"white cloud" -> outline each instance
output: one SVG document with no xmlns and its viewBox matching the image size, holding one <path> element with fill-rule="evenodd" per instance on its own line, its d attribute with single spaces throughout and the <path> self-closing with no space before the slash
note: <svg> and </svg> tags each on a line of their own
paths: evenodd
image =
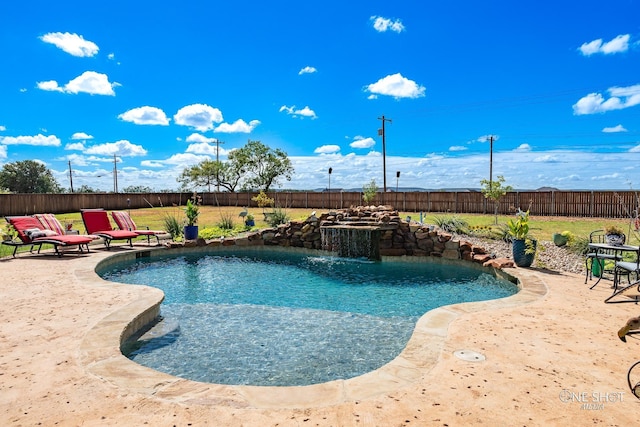
<svg viewBox="0 0 640 427">
<path fill-rule="evenodd" d="M 115 54 L 113 53 L 109 53 L 107 56 L 109 60 L 114 60 L 115 58 Z"/>
<path fill-rule="evenodd" d="M 146 167 L 161 168 L 165 167 L 165 164 L 161 162 L 157 161 L 147 160 L 141 161 L 141 166 Z"/>
<path fill-rule="evenodd" d="M 93 136 L 90 135 L 83 132 L 75 132 L 71 137 L 72 140 L 86 140 L 93 139 Z"/>
<path fill-rule="evenodd" d="M 7 157 L 7 147 L 3 145 L 0 145 L 0 159 L 6 159 Z"/>
<path fill-rule="evenodd" d="M 109 155 L 115 155 L 124 157 L 139 156 L 147 155 L 147 151 L 142 146 L 133 144 L 126 140 L 120 140 L 113 143 L 106 143 L 92 146 L 86 149 L 84 153 L 86 154 Z"/>
<path fill-rule="evenodd" d="M 490 138 L 493 137 L 493 140 L 494 142 L 500 139 L 499 135 L 484 135 L 479 137 L 475 140 L 478 142 L 482 142 L 482 143 L 486 142 L 490 142 Z"/>
<path fill-rule="evenodd" d="M 389 75 L 366 87 L 366 90 L 374 94 L 392 96 L 397 99 L 402 98 L 416 98 L 423 97 L 425 93 L 425 87 L 419 85 L 415 82 L 404 77 L 399 73 L 395 73 L 397 74 Z"/>
<path fill-rule="evenodd" d="M 373 147 L 376 143 L 374 139 L 370 137 L 365 138 L 361 136 L 356 136 L 353 142 L 349 146 L 353 148 L 364 149 Z"/>
<path fill-rule="evenodd" d="M 573 105 L 574 115 L 582 115 L 599 113 L 631 107 L 640 104 L 640 84 L 626 87 L 614 87 L 607 89 L 611 97 L 606 100 L 600 93 L 592 93 L 580 99 L 577 103 Z"/>
<path fill-rule="evenodd" d="M 189 153 L 216 156 L 216 144 L 210 144 L 206 142 L 200 142 L 198 143 L 191 144 L 187 147 L 186 152 Z M 228 151 L 224 150 L 222 146 L 218 145 L 219 149 L 219 156 L 224 156 L 228 155 Z"/>
<path fill-rule="evenodd" d="M 627 129 L 626 129 L 621 125 L 620 124 L 614 127 L 607 127 L 603 128 L 602 132 L 606 133 L 610 133 L 627 132 Z"/>
<path fill-rule="evenodd" d="M 61 145 L 60 139 L 53 135 L 47 136 L 41 134 L 37 134 L 39 135 L 31 136 L 5 137 L 0 137 L 0 144 L 11 145 L 22 145 L 45 146 L 52 146 L 56 147 Z"/>
<path fill-rule="evenodd" d="M 311 66 L 306 66 L 300 70 L 298 74 L 300 75 L 305 74 L 309 74 L 317 72 L 316 68 Z"/>
<path fill-rule="evenodd" d="M 181 108 L 174 116 L 175 124 L 192 127 L 201 132 L 205 132 L 214 129 L 214 123 L 219 123 L 223 122 L 223 117 L 222 112 L 218 109 L 205 104 L 193 104 Z"/>
<path fill-rule="evenodd" d="M 84 142 L 80 142 L 76 143 L 70 143 L 66 144 L 64 148 L 65 150 L 69 150 L 84 151 L 86 148 L 84 144 Z"/>
<path fill-rule="evenodd" d="M 596 53 L 610 54 L 628 51 L 630 35 L 626 34 L 624 35 L 619 35 L 610 41 L 605 43 L 604 44 L 602 39 L 597 39 L 587 43 L 584 43 L 579 49 L 584 56 L 589 56 Z"/>
<path fill-rule="evenodd" d="M 533 158 L 533 162 L 556 163 L 560 161 L 560 160 L 556 155 L 552 154 L 546 154 L 544 155 Z"/>
<path fill-rule="evenodd" d="M 258 120 L 251 120 L 248 125 L 243 119 L 237 119 L 233 124 L 223 123 L 215 128 L 214 132 L 225 133 L 251 133 L 261 122 Z"/>
<path fill-rule="evenodd" d="M 166 116 L 163 110 L 156 107 L 146 106 L 131 109 L 119 115 L 118 118 L 124 121 L 134 123 L 140 125 L 161 125 L 165 126 L 169 125 L 169 120 Z"/>
<path fill-rule="evenodd" d="M 324 146 L 317 147 L 314 151 L 314 153 L 319 154 L 331 154 L 336 153 L 340 151 L 340 147 L 337 145 L 322 145 Z"/>
<path fill-rule="evenodd" d="M 1 125 L 0 126 L 0 131 L 6 131 L 6 127 Z"/>
<path fill-rule="evenodd" d="M 44 42 L 52 44 L 65 52 L 77 57 L 91 57 L 96 55 L 99 50 L 98 46 L 94 43 L 83 38 L 83 36 L 66 32 L 64 33 L 56 32 L 46 34 L 39 38 Z"/>
<path fill-rule="evenodd" d="M 204 160 L 209 160 L 212 158 L 207 155 L 199 155 L 188 153 L 180 153 L 172 156 L 167 159 L 162 161 L 163 164 L 166 164 L 182 166 L 188 166 L 196 164 Z"/>
<path fill-rule="evenodd" d="M 630 149 L 629 148 L 629 152 L 636 153 L 640 153 L 640 145 L 638 145 L 634 147 Z"/>
<path fill-rule="evenodd" d="M 115 96 L 114 87 L 120 86 L 118 82 L 110 83 L 107 75 L 91 71 L 86 71 L 81 75 L 70 81 L 63 87 L 59 86 L 58 82 L 53 80 L 40 82 L 37 83 L 37 87 L 42 90 L 49 91 L 56 91 L 75 94 L 82 92 L 91 94 Z"/>
<path fill-rule="evenodd" d="M 385 32 L 389 30 L 394 32 L 399 33 L 405 30 L 405 28 L 401 21 L 402 20 L 397 19 L 394 21 L 388 18 L 381 17 L 377 16 L 371 16 L 369 20 L 373 21 L 373 26 L 376 31 L 381 32 Z"/>
<path fill-rule="evenodd" d="M 215 143 L 216 139 L 217 138 L 209 138 L 201 134 L 197 133 L 193 133 L 187 137 L 186 140 L 187 142 L 204 143 Z"/>
<path fill-rule="evenodd" d="M 295 117 L 301 116 L 301 118 L 308 117 L 315 119 L 317 118 L 316 113 L 311 109 L 307 106 L 301 109 L 296 109 L 295 105 L 289 107 L 285 105 L 279 108 L 279 112 L 284 112 Z"/>
<path fill-rule="evenodd" d="M 521 152 L 527 152 L 531 151 L 531 147 L 529 144 L 525 143 L 524 143 L 520 145 L 514 150 L 512 151 Z"/>
<path fill-rule="evenodd" d="M 468 147 L 462 146 L 450 146 L 449 149 L 449 151 L 463 151 L 468 150 Z"/>
</svg>

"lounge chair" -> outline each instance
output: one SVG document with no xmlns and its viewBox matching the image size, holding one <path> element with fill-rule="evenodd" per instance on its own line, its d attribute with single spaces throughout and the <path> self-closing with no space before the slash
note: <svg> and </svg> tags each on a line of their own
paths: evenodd
<svg viewBox="0 0 640 427">
<path fill-rule="evenodd" d="M 4 245 L 14 246 L 13 257 L 16 256 L 17 249 L 21 246 L 26 246 L 31 245 L 31 253 L 36 246 L 39 254 L 43 244 L 49 244 L 53 245 L 55 254 L 59 256 L 64 255 L 59 247 L 78 246 L 80 252 L 89 251 L 88 245 L 93 240 L 90 236 L 70 235 L 58 234 L 57 232 L 46 228 L 36 217 L 30 216 L 10 216 L 5 218 L 14 228 L 17 231 L 20 242 L 3 242 Z"/>
<path fill-rule="evenodd" d="M 102 209 L 83 209 L 81 212 L 82 219 L 88 234 L 96 235 L 103 238 L 105 246 L 109 251 L 112 240 L 124 240 L 128 241 L 130 247 L 132 247 L 132 239 L 138 237 L 137 233 L 127 230 L 116 230 L 112 228 L 107 212 Z"/>
<path fill-rule="evenodd" d="M 120 230 L 126 230 L 131 231 L 135 233 L 140 236 L 146 236 L 150 246 L 150 237 L 153 236 L 157 239 L 158 246 L 160 243 L 160 236 L 169 234 L 165 231 L 152 230 L 146 229 L 138 229 L 135 223 L 127 211 L 112 211 L 111 215 Z"/>
</svg>

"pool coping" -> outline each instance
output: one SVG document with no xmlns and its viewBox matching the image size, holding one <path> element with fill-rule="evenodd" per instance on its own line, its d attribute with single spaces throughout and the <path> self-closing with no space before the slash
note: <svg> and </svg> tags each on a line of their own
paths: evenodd
<svg viewBox="0 0 640 427">
<path fill-rule="evenodd" d="M 432 262 L 459 265 L 491 271 L 504 278 L 513 278 L 520 290 L 514 295 L 500 299 L 443 306 L 425 313 L 418 321 L 405 349 L 394 359 L 377 370 L 353 378 L 303 386 L 254 386 L 213 384 L 182 379 L 138 364 L 125 357 L 120 350 L 122 342 L 157 318 L 164 295 L 161 290 L 149 286 L 131 285 L 140 290 L 138 299 L 118 309 L 97 322 L 85 335 L 80 345 L 80 361 L 87 372 L 119 388 L 151 397 L 185 404 L 222 405 L 240 408 L 300 408 L 329 406 L 349 401 L 357 401 L 398 390 L 417 382 L 430 372 L 442 356 L 450 324 L 462 316 L 480 311 L 506 309 L 531 303 L 544 297 L 549 289 L 531 270 L 514 268 L 507 271 L 484 267 L 469 262 L 423 257 L 382 257 L 386 259 L 410 262 Z M 164 247 L 130 251 L 111 255 L 95 263 L 89 263 L 73 271 L 76 277 L 86 283 L 98 286 L 108 286 L 112 284 L 100 278 L 96 271 L 112 263 L 144 256 L 153 256 L 156 251 L 165 251 Z M 171 249 L 172 253 L 217 252 L 230 248 L 197 248 Z M 265 247 L 261 250 L 291 250 L 292 248 Z M 307 251 L 317 255 L 320 251 Z"/>
</svg>

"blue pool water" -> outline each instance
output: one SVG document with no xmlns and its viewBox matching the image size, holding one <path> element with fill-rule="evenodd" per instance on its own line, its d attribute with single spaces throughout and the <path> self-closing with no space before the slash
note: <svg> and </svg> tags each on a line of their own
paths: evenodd
<svg viewBox="0 0 640 427">
<path fill-rule="evenodd" d="M 149 285 L 162 289 L 166 296 L 161 308 L 164 332 L 156 338 L 145 337 L 126 349 L 127 356 L 138 363 L 174 375 L 193 380 L 225 384 L 278 385 L 304 385 L 357 376 L 376 369 L 394 359 L 405 347 L 419 317 L 431 309 L 450 304 L 506 297 L 518 292 L 515 285 L 474 269 L 425 263 L 388 262 L 380 263 L 319 256 L 234 250 L 219 254 L 152 258 L 123 263 L 100 274 L 105 279 L 118 282 Z"/>
</svg>

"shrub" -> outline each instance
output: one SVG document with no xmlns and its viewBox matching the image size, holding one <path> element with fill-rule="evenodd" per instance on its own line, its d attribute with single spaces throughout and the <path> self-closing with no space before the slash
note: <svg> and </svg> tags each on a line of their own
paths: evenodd
<svg viewBox="0 0 640 427">
<path fill-rule="evenodd" d="M 289 221 L 289 217 L 284 209 L 280 208 L 274 208 L 273 212 L 271 212 L 267 218 L 267 223 L 272 227 L 277 227 L 278 225 L 287 223 Z"/>
<path fill-rule="evenodd" d="M 232 215 L 227 213 L 222 213 L 221 215 L 221 219 L 217 224 L 218 227 L 224 230 L 230 230 L 234 228 L 234 221 Z"/>
<path fill-rule="evenodd" d="M 166 214 L 163 219 L 164 225 L 164 229 L 170 234 L 172 239 L 174 239 L 181 236 L 183 232 L 183 228 L 180 222 L 174 215 Z"/>
<path fill-rule="evenodd" d="M 454 215 L 455 216 L 436 216 L 434 219 L 436 225 L 446 232 L 461 234 L 468 234 L 469 226 L 467 222 L 463 219 L 459 217 Z"/>
</svg>

